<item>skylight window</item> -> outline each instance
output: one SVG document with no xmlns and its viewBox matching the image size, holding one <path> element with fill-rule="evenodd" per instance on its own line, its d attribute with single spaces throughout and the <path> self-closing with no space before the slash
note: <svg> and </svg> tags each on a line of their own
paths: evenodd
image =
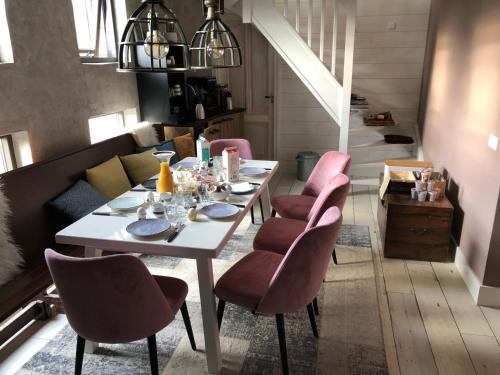
<svg viewBox="0 0 500 375">
<path fill-rule="evenodd" d="M 0 0 L 0 63 L 14 63 L 11 42 L 9 30 L 7 21 L 5 4 L 5 0 Z"/>
<path fill-rule="evenodd" d="M 72 0 L 79 53 L 83 62 L 104 62 L 108 61 L 112 62 L 117 60 L 117 45 L 127 19 L 126 9 L 124 0 Z"/>
</svg>

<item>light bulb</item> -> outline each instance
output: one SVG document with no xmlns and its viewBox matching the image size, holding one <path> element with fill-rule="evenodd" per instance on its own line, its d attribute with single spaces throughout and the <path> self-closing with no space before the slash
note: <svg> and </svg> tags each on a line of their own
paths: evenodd
<svg viewBox="0 0 500 375">
<path fill-rule="evenodd" d="M 219 38 L 217 37 L 212 37 L 212 39 L 209 43 L 206 48 L 208 56 L 209 56 L 214 59 L 218 59 L 222 58 L 224 54 L 224 50 L 223 45 Z"/>
<path fill-rule="evenodd" d="M 169 46 L 166 39 L 162 34 L 162 33 L 157 30 L 153 30 L 152 35 L 148 31 L 148 35 L 144 42 L 144 50 L 147 55 L 151 56 L 155 59 L 162 59 L 168 54 L 169 50 Z"/>
</svg>

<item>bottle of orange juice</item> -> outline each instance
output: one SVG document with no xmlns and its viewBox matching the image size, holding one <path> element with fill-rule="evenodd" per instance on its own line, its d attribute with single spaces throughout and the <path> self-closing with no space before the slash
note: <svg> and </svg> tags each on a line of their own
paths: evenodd
<svg viewBox="0 0 500 375">
<path fill-rule="evenodd" d="M 173 193 L 174 189 L 174 183 L 172 175 L 169 167 L 169 163 L 164 161 L 160 163 L 160 172 L 158 180 L 157 188 L 159 193 L 168 192 Z"/>
<path fill-rule="evenodd" d="M 167 192 L 174 193 L 174 183 L 172 175 L 170 169 L 169 164 L 170 160 L 176 153 L 172 151 L 157 151 L 152 154 L 160 160 L 160 173 L 158 178 L 157 187 L 158 192 L 161 193 Z"/>
</svg>

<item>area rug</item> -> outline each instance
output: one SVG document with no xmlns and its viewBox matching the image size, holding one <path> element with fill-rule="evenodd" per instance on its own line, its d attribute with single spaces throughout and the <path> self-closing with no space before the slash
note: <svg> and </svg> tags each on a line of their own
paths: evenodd
<svg viewBox="0 0 500 375">
<path fill-rule="evenodd" d="M 319 297 L 320 315 L 317 321 L 320 332 L 320 340 L 313 337 L 306 310 L 285 316 L 288 355 L 291 374 L 388 374 L 381 332 L 374 282 L 364 273 L 359 285 L 351 278 L 359 273 L 355 270 L 362 265 L 369 272 L 370 264 L 372 271 L 370 234 L 367 226 L 343 225 L 338 244 L 339 266 L 331 265 L 327 279 Z M 257 316 L 239 307 L 227 305 L 221 330 L 221 344 L 223 360 L 222 374 L 281 374 L 281 365 L 274 317 Z M 206 374 L 206 369 L 203 336 L 195 262 L 191 260 L 152 256 L 140 257 L 154 274 L 172 275 L 184 279 L 188 284 L 190 289 L 187 300 L 198 350 L 191 350 L 180 313 L 170 325 L 157 334 L 159 366 L 162 374 Z M 150 368 L 146 339 L 136 342 L 120 345 L 101 344 L 95 354 L 84 354 L 83 374 L 150 374 Z M 75 334 L 67 324 L 45 347 L 28 361 L 18 373 L 22 375 L 70 374 L 73 370 L 76 340 Z M 216 279 L 233 264 L 251 250 L 252 241 L 259 226 L 250 224 L 249 220 L 245 220 L 231 239 L 218 259 L 214 260 L 214 274 Z M 366 323 L 355 319 L 366 319 L 365 314 L 356 314 L 341 305 L 346 302 L 353 303 L 355 309 L 362 308 L 372 316 Z M 345 335 L 354 334 L 363 336 L 354 342 Z M 367 323 L 373 325 L 378 318 L 378 328 L 366 327 Z M 356 300 L 356 292 L 362 300 Z M 348 273 L 347 268 L 354 270 Z"/>
</svg>

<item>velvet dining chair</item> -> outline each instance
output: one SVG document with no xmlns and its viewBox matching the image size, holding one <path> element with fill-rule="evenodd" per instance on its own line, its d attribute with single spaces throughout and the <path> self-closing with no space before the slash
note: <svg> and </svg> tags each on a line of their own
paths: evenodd
<svg viewBox="0 0 500 375">
<path fill-rule="evenodd" d="M 248 140 L 241 138 L 235 138 L 233 139 L 218 139 L 210 142 L 210 156 L 221 156 L 224 148 L 229 147 L 238 147 L 239 153 L 241 158 L 245 160 L 254 160 L 254 153 L 250 143 Z M 259 203 L 262 223 L 264 223 L 264 214 L 261 196 L 259 194 Z M 252 223 L 255 224 L 254 209 L 252 205 L 251 210 L 251 215 Z"/>
<path fill-rule="evenodd" d="M 315 226 L 326 210 L 331 207 L 336 206 L 342 212 L 350 187 L 350 181 L 348 176 L 341 173 L 332 178 L 323 189 L 315 201 L 306 218 L 307 221 L 279 217 L 269 218 L 259 229 L 254 237 L 253 246 L 254 250 L 259 250 L 263 249 L 281 254 L 285 254 L 293 243 L 304 231 Z M 335 264 L 337 264 L 335 248 L 333 248 L 332 257 Z"/>
<path fill-rule="evenodd" d="M 180 308 L 192 348 L 196 350 L 195 343 L 185 299 L 188 291 L 188 286 L 184 281 L 173 277 L 152 276 L 144 264 L 135 256 L 122 254 L 93 258 L 75 258 L 62 255 L 50 249 L 45 249 L 46 261 L 66 313 L 69 324 L 77 334 L 75 374 L 81 374 L 86 340 L 111 344 L 124 343 L 147 338 L 151 369 L 151 374 L 159 374 L 156 344 L 156 334 L 174 320 L 175 315 Z"/>
<path fill-rule="evenodd" d="M 335 244 L 343 216 L 337 207 L 331 207 L 325 211 L 316 226 L 308 229 L 300 235 L 284 255 L 275 252 L 259 250 L 249 253 L 229 269 L 218 281 L 215 287 L 215 293 L 219 299 L 217 311 L 219 326 L 221 326 L 226 302 L 241 306 L 255 313 L 274 315 L 276 319 L 283 373 L 288 375 L 288 364 L 285 333 L 284 314 L 294 312 L 306 306 L 314 336 L 318 336 L 312 302 L 317 295 L 322 285 L 327 269 L 332 249 Z"/>
<path fill-rule="evenodd" d="M 328 151 L 322 155 L 318 162 L 311 173 L 300 195 L 282 195 L 272 197 L 271 204 L 273 208 L 272 213 L 273 218 L 277 213 L 282 217 L 300 220 L 307 221 L 307 217 L 316 199 L 321 192 L 324 186 L 328 183 L 331 178 L 340 173 L 346 174 L 350 165 L 350 156 L 342 152 L 334 151 Z"/>
</svg>

